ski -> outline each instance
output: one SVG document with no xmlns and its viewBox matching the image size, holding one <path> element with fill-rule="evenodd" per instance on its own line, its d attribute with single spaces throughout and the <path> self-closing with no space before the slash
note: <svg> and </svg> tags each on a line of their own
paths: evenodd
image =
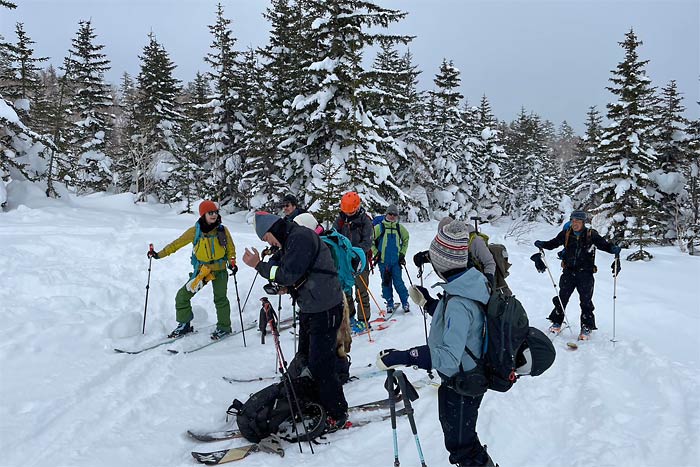
<svg viewBox="0 0 700 467">
<path fill-rule="evenodd" d="M 187 354 L 195 352 L 203 349 L 237 335 L 243 332 L 239 330 L 215 340 L 211 340 L 205 344 L 190 348 L 186 350 L 182 350 L 168 349 L 171 354 Z M 255 329 L 257 327 L 257 323 L 250 325 L 243 330 L 248 331 Z"/>
<path fill-rule="evenodd" d="M 269 376 L 265 376 L 246 378 L 242 378 L 223 376 L 222 377 L 223 380 L 231 384 L 242 383 L 248 383 L 262 381 L 273 381 L 277 380 L 282 376 L 278 375 Z M 381 370 L 369 370 L 355 375 L 351 375 L 348 382 L 381 375 L 386 375 L 386 372 Z"/>
<path fill-rule="evenodd" d="M 190 437 L 199 441 L 206 442 L 218 441 L 238 438 L 242 437 L 238 429 L 230 429 L 228 430 L 213 431 L 205 432 L 207 431 L 188 430 L 187 433 Z M 388 398 L 374 401 L 353 406 L 348 408 L 349 414 L 364 412 L 370 412 L 383 409 L 387 409 L 390 407 Z"/>
<path fill-rule="evenodd" d="M 243 459 L 255 452 L 266 452 L 276 454 L 284 458 L 285 452 L 276 437 L 270 437 L 256 444 L 250 444 L 238 447 L 205 453 L 199 452 L 191 452 L 192 456 L 197 462 L 209 465 L 218 465 L 226 463 L 238 461 Z"/>
<path fill-rule="evenodd" d="M 393 323 L 397 322 L 395 318 L 388 319 L 380 317 L 374 320 L 370 321 L 371 328 L 366 329 L 356 333 L 353 332 L 352 335 L 353 337 L 365 335 L 369 332 L 376 332 L 384 330 L 390 327 Z"/>
<path fill-rule="evenodd" d="M 196 334 L 198 331 L 193 329 L 193 332 L 189 333 L 176 337 L 169 337 L 155 343 L 146 347 L 134 350 L 129 350 L 114 348 L 114 352 L 125 354 L 139 354 L 146 351 L 151 350 L 156 348 L 173 342 L 188 336 Z M 206 326 L 205 329 L 210 327 L 212 326 Z"/>
</svg>

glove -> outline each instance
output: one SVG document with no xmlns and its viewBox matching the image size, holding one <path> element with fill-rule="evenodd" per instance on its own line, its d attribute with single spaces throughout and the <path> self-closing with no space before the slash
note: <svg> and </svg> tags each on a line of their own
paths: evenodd
<svg viewBox="0 0 700 467">
<path fill-rule="evenodd" d="M 614 260 L 611 265 L 612 274 L 616 277 L 619 273 L 621 269 L 621 265 L 619 256 L 616 256 Z"/>
<path fill-rule="evenodd" d="M 419 252 L 414 255 L 413 258 L 414 263 L 418 268 L 422 267 L 422 265 L 430 262 L 430 258 L 429 253 L 426 249 L 426 251 Z"/>
<path fill-rule="evenodd" d="M 491 287 L 494 288 L 495 286 L 495 279 L 494 275 L 489 273 L 486 273 L 484 274 L 488 281 Z"/>
<path fill-rule="evenodd" d="M 530 258 L 535 264 L 535 266 L 538 272 L 541 273 L 545 272 L 547 268 L 542 259 L 541 254 L 542 253 L 535 253 L 537 254 L 533 254 Z"/>
<path fill-rule="evenodd" d="M 416 303 L 419 307 L 423 307 L 426 312 L 431 316 L 432 316 L 439 300 L 431 297 L 428 291 L 425 287 L 419 286 L 413 286 L 409 287 L 409 295 L 414 303 Z"/>
<path fill-rule="evenodd" d="M 238 269 L 235 258 L 231 258 L 230 260 L 229 267 L 231 270 L 233 275 L 236 275 L 238 271 Z"/>
<path fill-rule="evenodd" d="M 378 252 L 373 258 L 373 264 L 379 264 L 380 260 L 380 255 Z"/>
<path fill-rule="evenodd" d="M 565 249 L 561 249 L 557 254 L 558 259 L 563 261 L 565 259 L 565 255 L 566 251 Z"/>
<path fill-rule="evenodd" d="M 157 252 L 153 250 L 149 250 L 147 253 L 147 257 L 149 258 L 160 259 L 160 258 Z"/>
<path fill-rule="evenodd" d="M 544 241 L 543 241 L 538 240 L 534 242 L 534 246 L 539 249 L 543 249 L 544 247 Z"/>
<path fill-rule="evenodd" d="M 405 266 L 406 264 L 405 255 L 399 255 L 399 263 L 401 266 Z"/>
<path fill-rule="evenodd" d="M 376 362 L 377 368 L 383 371 L 390 369 L 395 369 L 404 366 L 415 366 L 427 370 L 431 369 L 431 360 L 428 345 L 424 345 L 419 347 L 415 347 L 408 350 L 402 351 L 394 349 L 387 349 L 383 350 L 378 354 Z"/>
<path fill-rule="evenodd" d="M 619 255 L 621 251 L 621 247 L 619 246 L 613 246 L 611 249 L 611 253 L 615 255 L 616 257 L 619 256 Z"/>
</svg>

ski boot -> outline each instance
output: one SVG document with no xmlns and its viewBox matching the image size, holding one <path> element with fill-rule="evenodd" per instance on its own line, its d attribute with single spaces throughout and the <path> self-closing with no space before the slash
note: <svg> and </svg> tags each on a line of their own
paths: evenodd
<svg viewBox="0 0 700 467">
<path fill-rule="evenodd" d="M 584 341 L 585 340 L 589 340 L 591 336 L 591 329 L 584 325 L 582 325 L 580 334 L 578 338 L 578 340 Z"/>
<path fill-rule="evenodd" d="M 223 338 L 231 334 L 231 331 L 227 331 L 219 328 L 217 327 L 215 331 L 210 336 L 212 340 L 218 340 Z"/>
<path fill-rule="evenodd" d="M 177 327 L 167 336 L 170 338 L 179 338 L 185 335 L 194 331 L 194 328 L 190 325 L 190 321 L 185 323 L 179 323 Z"/>
<path fill-rule="evenodd" d="M 550 333 L 559 334 L 562 330 L 562 324 L 560 323 L 551 323 L 553 324 L 549 327 L 549 331 Z"/>
</svg>

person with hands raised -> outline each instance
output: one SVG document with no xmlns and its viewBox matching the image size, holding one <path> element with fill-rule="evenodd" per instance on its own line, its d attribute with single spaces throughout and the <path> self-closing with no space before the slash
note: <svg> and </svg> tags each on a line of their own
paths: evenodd
<svg viewBox="0 0 700 467">
<path fill-rule="evenodd" d="M 456 377 L 471 372 L 477 368 L 477 363 L 470 353 L 480 359 L 483 347 L 484 315 L 482 308 L 488 302 L 490 295 L 486 277 L 475 268 L 469 266 L 469 230 L 462 221 L 445 218 L 439 224 L 437 234 L 431 243 L 429 253 L 413 261 L 428 259 L 436 273 L 444 281 L 435 285 L 443 288 L 444 294 L 439 300 L 432 298 L 424 287 L 412 287 L 410 294 L 413 300 L 432 314 L 431 327 L 427 345 L 413 347 L 407 350 L 385 349 L 378 354 L 376 363 L 377 367 L 384 370 L 405 366 L 436 370 L 442 381 L 438 394 L 438 412 L 450 463 L 460 466 L 495 466 L 476 432 L 478 412 L 484 393 L 480 391 L 469 395 L 456 385 Z"/>
</svg>

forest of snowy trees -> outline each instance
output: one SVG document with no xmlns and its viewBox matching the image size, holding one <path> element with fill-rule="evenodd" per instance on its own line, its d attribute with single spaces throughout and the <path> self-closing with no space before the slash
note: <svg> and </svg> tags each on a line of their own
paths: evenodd
<svg viewBox="0 0 700 467">
<path fill-rule="evenodd" d="M 341 194 L 351 189 L 359 192 L 369 212 L 378 212 L 391 202 L 399 205 L 408 221 L 435 219 L 448 215 L 464 219 L 476 214 L 490 220 L 501 217 L 558 223 L 570 208 L 587 209 L 593 216 L 593 226 L 616 242 L 632 245 L 675 243 L 691 252 L 700 235 L 698 171 L 700 152 L 700 120 L 688 121 L 674 80 L 658 88 L 646 74 L 640 40 L 632 30 L 620 32 L 621 59 L 609 78 L 610 101 L 605 111 L 592 106 L 587 113 L 585 135 L 578 136 L 566 121 L 556 125 L 524 107 L 512 122 L 497 121 L 485 94 L 479 102 L 468 103 L 460 92 L 461 71 L 447 57 L 435 72 L 432 89 L 418 89 L 419 71 L 409 50 L 412 37 L 389 34 L 388 27 L 404 18 L 405 12 L 383 8 L 367 0 L 272 0 L 264 16 L 271 26 L 268 43 L 264 48 L 239 50 L 229 17 L 219 4 L 210 30 L 211 49 L 201 52 L 206 73 L 197 73 L 188 84 L 174 78 L 175 63 L 153 32 L 141 52 L 138 77 L 124 73 L 119 83 L 106 83 L 104 76 L 111 66 L 92 21 L 81 21 L 60 68 L 44 65 L 48 58 L 37 56 L 22 23 L 16 23 L 14 43 L 0 36 L 0 202 L 6 203 L 6 183 L 21 179 L 40 184 L 48 197 L 58 197 L 58 183 L 79 196 L 97 192 L 134 193 L 136 201 L 183 202 L 188 211 L 197 199 L 212 198 L 230 210 L 275 209 L 284 193 L 293 193 L 322 220 L 335 215 Z M 17 7 L 7 0 L 0 0 L 0 9 Z M 368 50 L 378 51 L 372 61 L 364 58 Z"/>
</svg>

